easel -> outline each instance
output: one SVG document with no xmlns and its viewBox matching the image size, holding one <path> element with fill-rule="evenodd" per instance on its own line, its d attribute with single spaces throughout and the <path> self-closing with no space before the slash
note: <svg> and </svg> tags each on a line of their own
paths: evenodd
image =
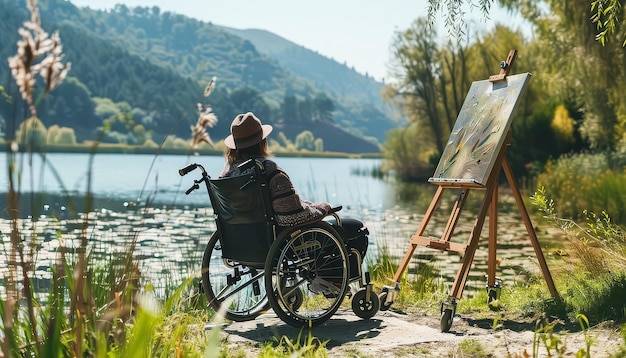
<svg viewBox="0 0 626 358">
<path fill-rule="evenodd" d="M 423 246 L 443 251 L 452 251 L 460 253 L 463 258 L 447 300 L 441 303 L 441 332 L 449 332 L 456 309 L 456 301 L 461 298 L 465 286 L 487 214 L 489 215 L 488 265 L 487 284 L 489 302 L 498 297 L 501 286 L 501 282 L 496 278 L 497 218 L 498 210 L 498 185 L 500 172 L 503 170 L 514 197 L 551 295 L 556 298 L 558 294 L 543 254 L 540 245 L 505 153 L 507 147 L 511 140 L 511 133 L 507 132 L 504 144 L 499 152 L 485 185 L 469 182 L 437 182 L 438 188 L 416 232 L 410 239 L 410 246 L 393 278 L 396 288 L 387 287 L 383 289 L 383 294 L 386 300 L 382 301 L 382 309 L 387 309 L 393 301 L 392 291 L 399 291 L 399 282 L 417 246 Z M 482 203 L 467 244 L 454 243 L 450 241 L 464 205 L 471 189 L 478 189 L 485 190 Z M 427 226 L 434 212 L 437 208 L 443 193 L 447 189 L 460 189 L 461 191 L 452 208 L 450 216 L 440 239 L 423 236 Z M 506 80 L 516 56 L 516 50 L 511 50 L 507 59 L 500 64 L 501 74 L 490 76 L 489 81 L 493 83 Z"/>
</svg>

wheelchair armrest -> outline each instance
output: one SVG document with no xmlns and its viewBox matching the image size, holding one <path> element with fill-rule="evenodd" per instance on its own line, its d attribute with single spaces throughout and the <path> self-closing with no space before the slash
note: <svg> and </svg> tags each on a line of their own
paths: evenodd
<svg viewBox="0 0 626 358">
<path fill-rule="evenodd" d="M 339 206 L 333 207 L 332 206 L 328 213 L 331 214 L 333 214 L 341 210 L 342 208 L 342 207 L 340 204 Z"/>
<path fill-rule="evenodd" d="M 332 207 L 331 208 L 328 213 L 327 216 L 332 216 L 335 218 L 337 226 L 342 226 L 341 219 L 337 213 L 339 211 L 342 209 L 342 208 L 341 204 L 340 206 Z"/>
</svg>

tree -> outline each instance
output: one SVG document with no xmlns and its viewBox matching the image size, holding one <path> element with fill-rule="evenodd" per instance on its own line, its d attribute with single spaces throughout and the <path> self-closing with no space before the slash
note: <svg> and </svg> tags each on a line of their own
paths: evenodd
<svg viewBox="0 0 626 358">
<path fill-rule="evenodd" d="M 25 146 L 29 152 L 32 151 L 41 151 L 45 149 L 47 133 L 47 130 L 42 121 L 35 117 L 31 117 L 21 123 L 16 133 L 16 137 L 18 144 Z"/>
<path fill-rule="evenodd" d="M 591 19 L 597 25 L 599 33 L 596 37 L 603 45 L 610 39 L 610 36 L 621 36 L 623 39 L 622 46 L 626 46 L 626 20 L 623 1 L 617 0 L 596 0 L 591 2 L 591 11 L 593 15 Z M 619 26 L 623 26 L 621 34 L 617 34 Z M 621 24 L 619 21 L 620 15 L 622 19 Z"/>
<path fill-rule="evenodd" d="M 137 144 L 141 145 L 151 138 L 151 134 L 148 130 L 147 132 L 144 126 L 140 124 L 138 124 L 134 126 L 133 130 L 133 134 L 136 140 Z"/>
<path fill-rule="evenodd" d="M 626 93 L 626 50 L 621 43 L 613 41 L 604 41 L 604 47 L 597 40 L 597 28 L 589 19 L 595 16 L 588 0 L 567 1 L 553 0 L 540 3 L 529 0 L 519 2 L 509 1 L 505 3 L 512 8 L 520 10 L 520 13 L 535 25 L 537 36 L 537 48 L 541 54 L 536 65 L 542 69 L 540 82 L 563 102 L 572 101 L 585 113 L 579 130 L 592 148 L 611 150 L 621 145 L 626 145 L 626 99 L 622 93 Z"/>
<path fill-rule="evenodd" d="M 551 127 L 555 134 L 557 140 L 557 144 L 562 147 L 568 147 L 572 145 L 575 141 L 574 132 L 574 122 L 572 118 L 571 118 L 567 109 L 564 105 L 558 105 L 555 111 L 554 117 L 551 123 Z"/>
<path fill-rule="evenodd" d="M 313 149 L 317 152 L 322 152 L 324 151 L 324 147 L 323 140 L 322 138 L 317 138 L 316 140 L 315 138 L 314 145 L 315 149 Z"/>
<path fill-rule="evenodd" d="M 314 118 L 323 122 L 334 123 L 333 117 L 333 113 L 332 113 L 335 109 L 335 105 L 333 101 L 324 93 L 319 93 L 313 100 L 313 106 Z"/>
<path fill-rule="evenodd" d="M 273 122 L 269 105 L 265 101 L 260 91 L 257 89 L 250 86 L 245 86 L 235 89 L 230 95 L 230 99 L 235 108 L 242 112 L 247 112 L 249 111 L 254 112 L 257 117 L 261 118 L 264 122 L 271 123 Z"/>
<path fill-rule="evenodd" d="M 612 40 L 621 41 L 621 46 L 626 46 L 626 15 L 623 0 L 577 0 L 575 4 L 587 8 L 591 16 L 579 18 L 596 25 L 595 39 L 603 45 Z M 430 24 L 434 24 L 435 16 L 440 12 L 446 13 L 445 24 L 450 34 L 456 35 L 457 39 L 462 38 L 464 21 L 462 6 L 475 7 L 475 0 L 447 0 L 442 2 L 430 0 L 428 4 L 428 18 Z M 537 18 L 539 9 L 547 2 L 532 0 L 499 0 L 498 2 L 505 7 L 522 9 L 522 13 L 528 18 Z M 478 6 L 485 19 L 489 14 L 494 0 L 478 0 Z"/>
<path fill-rule="evenodd" d="M 409 123 L 417 125 L 421 130 L 428 131 L 431 135 L 429 140 L 439 153 L 443 152 L 447 138 L 462 104 L 462 95 L 468 87 L 466 60 L 464 54 L 465 48 L 449 43 L 447 48 L 440 50 L 435 40 L 436 34 L 423 19 L 417 19 L 408 30 L 398 34 L 392 45 L 394 56 L 394 76 L 398 81 L 387 86 L 387 97 L 396 99 L 407 115 Z"/>
<path fill-rule="evenodd" d="M 311 100 L 307 98 L 307 99 L 300 101 L 299 100 L 297 104 L 298 110 L 298 117 L 304 122 L 312 122 L 314 118 L 313 111 L 312 101 Z"/>
<path fill-rule="evenodd" d="M 297 106 L 297 98 L 293 95 L 285 95 L 282 106 L 283 123 L 292 123 L 300 121 L 299 114 Z"/>
<path fill-rule="evenodd" d="M 312 132 L 307 130 L 305 130 L 296 136 L 295 141 L 295 143 L 296 149 L 301 150 L 307 150 L 314 151 L 315 149 L 315 138 Z"/>
<path fill-rule="evenodd" d="M 45 119 L 60 125 L 74 128 L 91 129 L 96 126 L 94 115 L 95 107 L 94 103 L 91 99 L 91 94 L 87 86 L 74 77 L 68 77 L 65 81 L 58 86 L 56 91 L 50 94 L 49 98 L 45 99 L 45 105 L 48 107 L 50 116 Z"/>
</svg>

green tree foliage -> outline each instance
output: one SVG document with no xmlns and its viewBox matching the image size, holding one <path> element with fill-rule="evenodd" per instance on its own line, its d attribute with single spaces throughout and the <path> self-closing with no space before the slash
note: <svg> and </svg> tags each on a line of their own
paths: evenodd
<svg viewBox="0 0 626 358">
<path fill-rule="evenodd" d="M 186 140 L 173 136 L 169 136 L 168 135 L 162 145 L 163 148 L 184 149 L 188 148 L 190 144 Z"/>
<path fill-rule="evenodd" d="M 571 144 L 575 142 L 574 131 L 574 124 L 573 119 L 569 116 L 569 112 L 564 105 L 559 105 L 555 110 L 554 117 L 551 124 L 551 127 L 555 134 L 558 141 L 561 146 L 566 146 Z"/>
<path fill-rule="evenodd" d="M 335 104 L 326 94 L 322 93 L 316 96 L 313 100 L 313 105 L 314 113 L 313 120 L 319 120 L 325 122 L 332 123 L 334 122 L 333 117 L 333 112 L 335 109 Z"/>
<path fill-rule="evenodd" d="M 290 145 L 293 145 L 283 132 L 279 132 L 275 138 L 275 139 L 280 146 L 287 147 Z"/>
<path fill-rule="evenodd" d="M 596 37 L 603 45 L 614 35 L 619 41 L 619 37 L 623 38 L 622 46 L 626 46 L 626 20 L 623 1 L 617 0 L 596 0 L 591 2 L 592 21 L 596 24 L 599 31 Z M 618 30 L 621 25 L 621 35 Z"/>
<path fill-rule="evenodd" d="M 314 142 L 314 151 L 319 152 L 323 152 L 324 150 L 324 146 L 323 139 L 319 138 L 316 138 Z"/>
<path fill-rule="evenodd" d="M 592 148 L 612 150 L 623 141 L 626 130 L 626 101 L 623 94 L 626 90 L 626 50 L 619 41 L 605 41 L 603 47 L 597 40 L 597 26 L 590 20 L 595 15 L 589 1 L 581 0 L 564 2 L 555 0 L 543 3 L 528 0 L 519 2 L 507 1 L 506 5 L 518 10 L 534 25 L 537 36 L 536 48 L 542 56 L 537 56 L 537 65 L 540 70 L 538 81 L 562 102 L 570 101 L 584 113 L 580 127 L 580 132 Z M 613 2 L 608 0 L 603 6 Z"/>
<path fill-rule="evenodd" d="M 416 123 L 422 130 L 430 132 L 431 143 L 439 153 L 443 152 L 446 142 L 464 98 L 464 93 L 469 85 L 465 55 L 466 49 L 449 43 L 447 47 L 440 49 L 435 39 L 436 34 L 423 19 L 417 19 L 407 31 L 397 34 L 392 45 L 394 56 L 394 75 L 399 81 L 388 86 L 386 95 L 397 99 L 407 114 L 409 123 Z"/>
<path fill-rule="evenodd" d="M 49 145 L 73 145 L 77 144 L 75 132 L 72 128 L 64 127 L 60 127 L 56 124 L 49 127 L 46 136 L 46 143 Z"/>
<path fill-rule="evenodd" d="M 73 128 L 63 127 L 61 128 L 60 128 L 58 136 L 56 138 L 56 144 L 63 145 L 74 145 L 78 142 L 76 142 L 76 137 Z"/>
<path fill-rule="evenodd" d="M 299 122 L 300 120 L 297 104 L 297 98 L 293 95 L 285 95 L 282 105 L 282 115 L 284 123 L 288 123 Z"/>
<path fill-rule="evenodd" d="M 296 149 L 301 150 L 307 150 L 314 151 L 315 149 L 315 138 L 312 132 L 308 131 L 304 131 L 297 135 L 295 139 L 295 143 Z"/>
<path fill-rule="evenodd" d="M 396 101 L 407 115 L 410 129 L 395 132 L 393 142 L 397 149 L 391 149 L 389 144 L 385 145 L 387 155 L 398 155 L 402 158 L 399 164 L 404 163 L 406 159 L 405 154 L 409 155 L 407 149 L 414 146 L 415 139 L 407 135 L 420 133 L 420 147 L 428 152 L 443 153 L 446 142 L 464 98 L 463 92 L 467 90 L 469 83 L 465 48 L 456 46 L 451 43 L 445 48 L 439 48 L 435 40 L 436 34 L 423 19 L 418 19 L 405 31 L 397 34 L 392 45 L 394 56 L 394 76 L 399 80 L 387 86 L 386 96 Z M 423 161 L 413 168 L 420 170 L 431 163 L 416 158 L 412 161 Z M 410 170 L 413 166 L 405 166 L 402 170 Z M 421 177 L 423 173 L 414 173 L 417 177 Z M 412 177 L 407 172 L 405 177 Z"/>
<path fill-rule="evenodd" d="M 389 167 L 384 169 L 394 169 L 398 178 L 404 181 L 416 181 L 425 179 L 432 175 L 434 169 L 429 164 L 437 156 L 436 151 L 429 140 L 429 132 L 422 130 L 416 123 L 403 128 L 399 128 L 392 130 L 388 133 L 388 139 L 383 145 L 383 154 L 386 162 Z"/>
<path fill-rule="evenodd" d="M 136 140 L 136 143 L 140 145 L 144 144 L 147 140 L 150 140 L 151 133 L 145 129 L 143 125 L 139 124 L 138 124 L 134 126 L 133 130 L 133 134 Z"/>
<path fill-rule="evenodd" d="M 269 123 L 273 122 L 272 114 L 269 105 L 267 104 L 259 90 L 250 86 L 244 86 L 234 90 L 230 95 L 230 99 L 234 107 L 239 109 L 242 112 L 253 112 L 265 122 Z"/>
<path fill-rule="evenodd" d="M 581 19 L 591 21 L 596 27 L 596 33 L 595 38 L 603 45 L 612 40 L 623 41 L 621 46 L 626 46 L 626 18 L 623 0 L 583 0 L 578 2 L 576 6 L 581 5 L 586 7 L 591 11 L 591 16 L 587 18 Z M 464 34 L 463 27 L 465 20 L 462 16 L 466 13 L 463 8 L 464 6 L 471 7 L 478 5 L 483 16 L 487 18 L 494 0 L 479 0 L 477 4 L 471 0 L 461 0 L 463 1 L 452 0 L 440 1 L 430 0 L 428 3 L 428 18 L 430 23 L 434 24 L 436 15 L 443 12 L 446 16 L 444 21 L 449 33 L 460 39 Z M 529 18 L 532 18 L 539 15 L 539 9 L 543 6 L 544 2 L 533 0 L 499 0 L 498 2 L 506 7 L 521 9 L 523 14 Z"/>
<path fill-rule="evenodd" d="M 102 121 L 116 115 L 120 113 L 119 107 L 109 98 L 92 97 L 95 106 L 94 110 L 94 114 Z"/>
<path fill-rule="evenodd" d="M 91 99 L 91 91 L 77 77 L 68 77 L 43 101 L 42 105 L 46 107 L 46 122 L 53 123 L 67 127 L 76 128 L 82 131 L 90 131 L 98 124 L 94 116 L 95 105 Z"/>
<path fill-rule="evenodd" d="M 333 112 L 335 109 L 335 105 L 332 99 L 330 99 L 326 94 L 318 94 L 312 99 L 305 97 L 301 99 L 294 95 L 289 95 L 285 94 L 281 107 L 282 111 L 282 122 L 287 123 L 310 123 L 318 121 L 329 123 L 335 123 Z"/>
<path fill-rule="evenodd" d="M 16 139 L 19 145 L 25 147 L 29 151 L 40 151 L 44 149 L 46 145 L 47 129 L 41 120 L 35 117 L 31 117 L 20 124 L 16 134 Z"/>
<path fill-rule="evenodd" d="M 143 144 L 144 147 L 153 148 L 158 148 L 158 144 L 151 139 L 147 139 Z"/>
<path fill-rule="evenodd" d="M 437 162 L 472 81 L 483 80 L 499 72 L 498 64 L 503 60 L 512 48 L 519 49 L 512 73 L 529 72 L 534 74 L 517 109 L 512 126 L 513 142 L 508 156 L 515 172 L 523 176 L 533 173 L 551 157 L 557 156 L 565 151 L 582 149 L 584 145 L 579 134 L 582 123 L 580 108 L 574 100 L 554 93 L 554 76 L 540 70 L 545 63 L 542 54 L 543 45 L 541 41 L 527 42 L 519 31 L 513 31 L 501 25 L 497 26 L 490 32 L 477 35 L 476 40 L 467 46 L 462 46 L 452 43 L 437 46 L 432 38 L 424 36 L 429 26 L 422 20 L 417 20 L 410 29 L 399 34 L 394 46 L 396 55 L 394 67 L 398 82 L 388 86 L 386 95 L 396 100 L 407 114 L 410 124 L 429 134 L 420 138 L 420 147 L 427 148 L 430 160 L 420 164 L 433 167 Z M 564 105 L 571 114 L 574 139 L 557 147 L 557 134 L 551 125 L 557 105 Z M 394 150 L 386 145 L 386 156 L 404 153 L 403 149 Z M 405 136 L 394 138 L 395 145 L 401 145 L 399 139 L 416 140 Z M 410 148 L 413 143 L 404 143 L 404 148 Z M 418 178 L 424 175 L 416 174 Z"/>
</svg>

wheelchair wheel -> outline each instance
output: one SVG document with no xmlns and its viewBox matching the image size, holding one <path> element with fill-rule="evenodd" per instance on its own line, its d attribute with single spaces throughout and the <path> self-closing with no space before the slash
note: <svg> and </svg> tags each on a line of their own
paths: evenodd
<svg viewBox="0 0 626 358">
<path fill-rule="evenodd" d="M 202 288 L 211 308 L 218 314 L 223 314 L 225 318 L 234 321 L 246 321 L 254 319 L 270 307 L 268 302 L 264 282 L 264 270 L 243 266 L 230 260 L 222 258 L 219 232 L 215 232 L 211 237 L 206 247 L 203 258 L 201 276 Z"/>
<path fill-rule="evenodd" d="M 363 319 L 370 319 L 379 311 L 380 307 L 380 303 L 379 296 L 370 291 L 369 300 L 367 298 L 367 292 L 364 287 L 355 293 L 352 299 L 352 308 L 354 313 L 359 317 Z"/>
<path fill-rule="evenodd" d="M 327 223 L 321 222 L 313 225 L 294 229 L 279 236 L 270 248 L 265 265 L 266 279 L 266 292 L 273 292 L 273 295 L 268 295 L 268 300 L 272 308 L 282 321 L 296 328 L 319 325 L 328 320 L 337 310 L 341 304 L 348 288 L 348 255 L 343 241 L 334 229 Z"/>
</svg>

